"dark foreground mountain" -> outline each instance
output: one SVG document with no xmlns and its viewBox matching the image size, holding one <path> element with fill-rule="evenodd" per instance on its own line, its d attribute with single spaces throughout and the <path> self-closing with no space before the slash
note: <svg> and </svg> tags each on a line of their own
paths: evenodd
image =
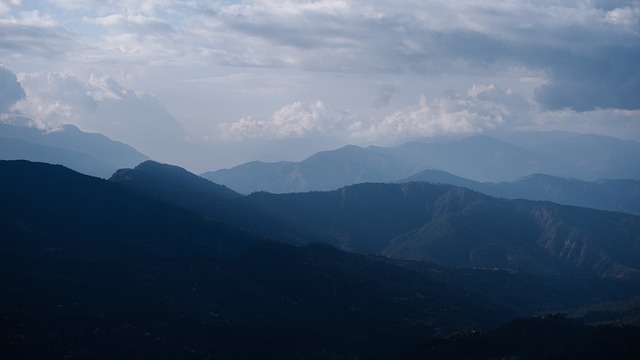
<svg viewBox="0 0 640 360">
<path fill-rule="evenodd" d="M 346 188 L 339 192 L 322 192 L 280 195 L 257 193 L 248 197 L 236 196 L 226 200 L 217 194 L 219 185 L 213 184 L 177 167 L 157 163 L 147 162 L 133 169 L 120 170 L 111 180 L 171 204 L 176 204 L 206 216 L 231 222 L 262 236 L 271 236 L 288 242 L 305 243 L 312 241 L 330 242 L 336 246 L 360 246 L 357 250 L 378 246 L 378 251 L 388 245 L 388 239 L 422 224 L 426 216 L 424 211 L 432 207 L 433 200 L 456 188 L 451 186 L 422 184 L 405 184 L 400 186 L 379 184 L 365 184 Z M 550 289 L 533 290 L 531 281 L 520 278 L 520 282 L 526 286 L 516 286 L 505 278 L 500 278 L 500 272 L 489 271 L 490 277 L 499 287 L 508 282 L 511 289 L 495 288 L 491 281 L 480 280 L 476 271 L 474 275 L 449 269 L 442 280 L 448 283 L 464 283 L 463 288 L 486 294 L 501 294 L 502 305 L 515 308 L 523 304 L 522 299 L 505 300 L 512 291 L 531 299 L 531 303 L 548 303 Z M 546 265 L 536 268 L 531 268 L 525 265 L 522 269 L 548 272 L 554 270 L 554 278 L 562 284 L 594 289 L 602 286 L 591 282 L 591 275 L 602 276 L 599 272 L 585 271 L 576 271 L 575 264 L 558 265 L 562 262 L 548 255 Z M 423 263 L 401 262 L 405 266 L 411 265 L 412 269 L 432 273 L 432 263 L 427 271 L 416 265 Z M 187 186 L 192 182 L 207 184 L 212 189 L 204 194 L 199 187 Z M 627 290 L 626 295 L 633 295 L 636 286 L 624 282 L 620 285 Z M 514 237 L 521 236 L 512 230 L 519 226 L 515 225 L 508 229 L 495 228 L 498 233 L 511 231 Z M 532 259 L 540 255 L 540 249 L 529 249 Z M 177 173 L 181 176 L 170 176 L 171 182 L 162 175 L 167 172 Z M 505 202 L 475 194 L 499 205 Z M 510 270 L 517 270 L 518 259 L 513 259 Z M 502 262 L 493 264 L 481 264 L 491 269 L 498 265 L 503 266 Z M 607 288 L 604 292 L 611 296 L 618 290 Z M 474 228 L 470 228 L 468 236 L 470 240 L 474 239 Z M 546 294 L 547 301 L 531 294 Z M 431 198 L 424 196 L 427 189 L 432 192 Z M 536 205 L 556 205 L 545 203 L 530 203 Z M 475 262 L 465 266 L 481 266 Z M 460 246 L 469 245 L 461 240 Z M 580 278 L 573 277 L 577 273 L 581 273 Z M 482 246 L 482 239 L 475 247 Z M 494 214 L 497 219 L 503 214 Z M 467 248 L 458 251 L 472 251 Z M 469 282 L 460 279 L 474 279 Z M 509 237 L 502 234 L 503 240 Z M 486 227 L 491 228 L 491 224 L 487 223 Z M 183 201 L 190 198 L 195 201 Z M 477 256 L 472 261 L 480 260 Z M 525 273 L 518 273 L 522 278 Z M 523 228 L 520 233 L 528 231 Z M 203 206 L 203 202 L 210 206 Z"/>
<path fill-rule="evenodd" d="M 212 202 L 240 197 L 241 195 L 225 186 L 216 184 L 203 178 L 197 176 L 177 166 L 162 164 L 149 160 L 138 164 L 134 169 L 120 169 L 112 175 L 111 180 L 128 186 L 154 198 L 165 198 L 169 202 L 176 203 L 182 207 L 203 207 Z"/>
<path fill-rule="evenodd" d="M 155 162 L 149 160 L 131 169 L 119 169 L 109 180 L 122 185 L 137 193 L 196 213 L 202 216 L 220 221 L 246 230 L 260 237 L 275 238 L 282 241 L 299 244 L 307 244 L 314 241 L 319 242 L 319 239 L 312 238 L 310 234 L 297 230 L 296 224 L 288 223 L 285 220 L 244 201 L 243 196 L 221 185 L 216 184 L 179 167 Z"/>
<path fill-rule="evenodd" d="M 579 359 L 637 359 L 640 355 L 640 328 L 628 326 L 589 326 L 578 320 L 559 314 L 538 318 L 516 320 L 487 333 L 469 332 L 445 338 L 430 340 L 413 346 L 402 352 L 386 354 L 379 358 L 418 359 L 546 359 L 550 360 Z"/>
<path fill-rule="evenodd" d="M 364 356 L 403 347 L 408 343 L 463 328 L 491 328 L 509 319 L 544 309 L 573 306 L 617 296 L 627 297 L 630 287 L 614 285 L 616 292 L 601 291 L 611 285 L 603 284 L 595 291 L 593 286 L 516 273 L 475 270 L 461 271 L 426 263 L 397 262 L 384 258 L 346 253 L 325 245 L 294 246 L 262 240 L 236 228 L 159 201 L 112 182 L 85 176 L 60 166 L 19 161 L 1 161 L 0 166 L 0 272 L 0 348 L 4 359 L 67 358 L 109 359 L 114 358 L 329 358 Z M 498 299 L 481 284 L 494 284 L 490 289 L 505 294 Z M 514 282 L 523 286 L 512 292 Z"/>
<path fill-rule="evenodd" d="M 601 136 L 563 133 L 560 137 L 555 133 L 546 135 L 539 133 L 523 133 L 510 138 L 512 142 L 483 135 L 445 142 L 413 142 L 393 147 L 367 147 L 347 146 L 336 150 L 321 152 L 299 162 L 282 162 L 274 163 L 252 162 L 231 168 L 203 173 L 203 177 L 245 194 L 260 190 L 275 193 L 283 193 L 322 190 L 332 190 L 348 185 L 365 182 L 395 182 L 427 169 L 449 172 L 468 179 L 493 182 L 512 181 L 536 173 L 543 173 L 566 178 L 576 178 L 590 181 L 603 178 L 616 179 L 640 179 L 640 166 L 637 161 L 640 156 L 640 143 Z"/>
<path fill-rule="evenodd" d="M 549 276 L 510 271 L 450 268 L 425 262 L 404 261 L 347 253 L 325 245 L 292 246 L 265 240 L 231 226 L 172 205 L 116 183 L 85 176 L 62 167 L 21 161 L 0 162 L 0 272 L 0 348 L 4 358 L 18 359 L 47 358 L 145 358 L 164 359 L 187 358 L 353 358 L 395 353 L 414 343 L 464 329 L 490 329 L 514 317 L 597 302 L 627 298 L 640 292 L 636 284 L 583 277 Z M 199 194 L 218 193 L 232 201 L 236 196 L 222 188 L 195 181 Z M 156 170 L 168 177 L 164 185 L 181 183 L 182 170 L 170 167 Z M 158 165 L 151 163 L 140 167 L 149 171 Z"/>
<path fill-rule="evenodd" d="M 640 326 L 640 295 L 632 298 L 621 301 L 615 301 L 600 303 L 586 305 L 570 312 L 571 317 L 580 319 L 590 324 L 599 325 L 627 325 Z"/>
<path fill-rule="evenodd" d="M 542 174 L 535 174 L 510 182 L 493 183 L 489 182 L 479 182 L 459 177 L 446 172 L 431 170 L 426 170 L 398 182 L 424 181 L 433 183 L 446 184 L 464 187 L 495 197 L 514 199 L 542 200 L 551 201 L 562 204 L 593 208 L 602 210 L 617 211 L 640 215 L 640 180 L 601 180 L 590 182 L 574 179 L 563 178 Z"/>
<path fill-rule="evenodd" d="M 84 132 L 71 125 L 66 125 L 53 131 L 45 131 L 35 128 L 4 123 L 0 123 L 0 160 L 12 160 L 21 159 L 60 164 L 85 174 L 106 178 L 119 168 L 130 167 L 148 159 L 147 157 L 126 144 L 112 140 L 101 134 Z M 28 122 L 28 118 L 21 121 Z"/>
</svg>

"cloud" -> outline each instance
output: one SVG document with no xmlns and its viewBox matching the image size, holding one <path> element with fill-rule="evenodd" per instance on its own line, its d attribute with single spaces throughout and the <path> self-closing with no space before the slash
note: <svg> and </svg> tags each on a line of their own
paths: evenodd
<svg viewBox="0 0 640 360">
<path fill-rule="evenodd" d="M 508 89 L 504 90 L 494 85 L 474 85 L 464 93 L 451 93 L 444 97 L 429 99 L 422 94 L 416 105 L 386 115 L 377 119 L 363 119 L 347 112 L 333 109 L 319 101 L 314 103 L 297 102 L 283 107 L 268 118 L 258 119 L 247 117 L 231 123 L 224 123 L 219 126 L 220 138 L 229 141 L 237 141 L 249 139 L 283 139 L 325 136 L 330 136 L 345 140 L 361 142 L 409 138 L 415 137 L 457 134 L 469 134 L 499 129 L 514 129 L 529 122 L 531 118 L 531 104 L 522 96 Z"/>
<path fill-rule="evenodd" d="M 170 24 L 160 19 L 139 14 L 138 15 L 122 14 L 110 14 L 110 15 L 86 20 L 89 22 L 111 28 L 115 27 L 128 32 L 144 32 L 156 34 L 163 33 L 170 33 L 176 30 Z"/>
<path fill-rule="evenodd" d="M 4 16 L 0 18 L 0 55 L 5 58 L 20 59 L 34 57 L 42 59 L 51 59 L 61 55 L 77 46 L 74 36 L 70 31 L 59 24 L 50 16 L 41 14 L 37 11 L 22 11 L 15 15 Z"/>
<path fill-rule="evenodd" d="M 96 101 L 87 94 L 87 84 L 72 76 L 59 73 L 19 73 L 19 79 L 26 92 L 26 97 L 16 105 L 16 109 L 34 120 L 39 128 L 54 128 L 64 124 L 71 123 L 78 125 L 86 120 L 88 114 L 95 112 L 97 105 Z"/>
<path fill-rule="evenodd" d="M 553 111 L 536 114 L 530 124 L 523 124 L 523 130 L 562 130 L 571 132 L 607 135 L 625 139 L 637 140 L 640 139 L 640 110 L 597 110 L 581 112 L 577 112 L 566 109 Z"/>
<path fill-rule="evenodd" d="M 537 90 L 536 99 L 544 109 L 553 110 L 563 108 L 585 111 L 601 108 L 640 109 L 640 68 L 636 65 L 640 57 L 640 2 L 634 1 L 557 3 L 553 1 L 528 2 L 460 1 L 408 1 L 399 6 L 389 1 L 349 1 L 324 0 L 312 2 L 278 1 L 249 1 L 202 10 L 194 19 L 202 36 L 198 44 L 204 57 L 219 63 L 238 66 L 292 67 L 318 71 L 374 72 L 414 72 L 429 76 L 442 73 L 459 74 L 473 74 L 478 68 L 497 73 L 507 66 L 524 66 L 544 71 L 547 77 L 547 84 Z"/>
<path fill-rule="evenodd" d="M 521 124 L 527 123 L 530 117 L 530 104 L 520 95 L 510 90 L 504 90 L 491 84 L 487 85 L 474 85 L 465 93 L 451 93 L 445 97 L 434 98 L 430 100 L 424 95 L 419 96 L 418 104 L 385 116 L 382 120 L 366 124 L 360 124 L 358 131 L 352 133 L 352 137 L 372 140 L 387 139 L 399 139 L 417 137 L 430 137 L 438 135 L 464 134 L 481 133 L 489 130 L 517 128 Z"/>
<path fill-rule="evenodd" d="M 1 65 L 0 66 L 0 113 L 6 113 L 13 105 L 24 97 L 25 93 L 15 74 L 8 69 Z"/>
<path fill-rule="evenodd" d="M 380 84 L 375 87 L 373 94 L 373 100 L 372 102 L 375 107 L 379 109 L 388 106 L 389 102 L 394 94 L 397 90 L 395 86 L 388 84 Z"/>
<path fill-rule="evenodd" d="M 156 98 L 145 93 L 125 88 L 111 77 L 92 75 L 86 82 L 72 75 L 56 73 L 25 73 L 17 75 L 24 87 L 27 96 L 14 107 L 27 117 L 31 117 L 40 128 L 55 128 L 64 124 L 74 124 L 83 130 L 102 133 L 116 140 L 122 141 L 161 161 L 177 161 L 173 147 L 184 145 L 185 135 L 182 127 L 164 108 Z"/>
<path fill-rule="evenodd" d="M 3 14 L 8 12 L 13 9 L 13 8 L 18 7 L 22 4 L 20 0 L 0 0 L 0 14 Z"/>
<path fill-rule="evenodd" d="M 282 107 L 269 118 L 257 119 L 246 117 L 234 122 L 226 122 L 219 125 L 220 139 L 228 141 L 236 141 L 248 139 L 287 139 L 339 134 L 342 129 L 350 123 L 351 119 L 348 113 L 334 110 L 326 106 L 320 100 L 312 103 L 298 102 Z"/>
<path fill-rule="evenodd" d="M 547 74 L 549 83 L 536 89 L 535 98 L 546 110 L 559 110 L 566 108 L 580 112 L 601 109 L 624 109 L 629 110 L 640 109 L 640 68 L 638 64 L 640 60 L 640 48 L 632 49 L 621 47 L 615 48 L 603 48 L 593 55 L 576 57 L 572 55 L 555 56 L 556 63 L 549 67 Z"/>
<path fill-rule="evenodd" d="M 61 9 L 75 11 L 89 11 L 100 14 L 119 12 L 124 13 L 140 13 L 151 14 L 168 11 L 172 5 L 180 7 L 184 3 L 170 0 L 155 0 L 151 1 L 147 0 L 49 0 L 47 1 L 54 4 Z"/>
</svg>

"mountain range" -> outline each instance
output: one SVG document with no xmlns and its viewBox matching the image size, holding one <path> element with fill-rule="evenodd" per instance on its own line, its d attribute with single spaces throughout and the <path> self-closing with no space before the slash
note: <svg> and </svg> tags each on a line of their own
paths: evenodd
<svg viewBox="0 0 640 360">
<path fill-rule="evenodd" d="M 188 190 L 189 186 L 175 186 L 181 198 L 195 200 L 188 203 L 176 201 L 175 194 L 160 190 L 167 187 L 156 182 L 163 178 L 161 169 L 168 166 L 147 161 L 134 169 L 118 171 L 111 180 L 147 193 L 165 201 L 236 225 L 256 233 L 300 244 L 323 242 L 348 251 L 369 254 L 379 254 L 396 258 L 429 260 L 449 266 L 495 268 L 553 273 L 577 272 L 599 277 L 640 279 L 640 220 L 637 216 L 537 201 L 496 199 L 471 190 L 450 185 L 415 182 L 399 184 L 368 183 L 349 186 L 333 191 L 281 194 L 258 192 L 243 197 L 238 195 L 227 197 L 228 201 L 213 201 L 219 185 L 211 184 L 210 196 Z M 195 175 L 174 167 L 172 171 L 179 173 L 183 183 L 202 180 Z M 263 223 L 256 224 L 248 219 L 267 219 L 276 226 L 270 228 Z M 208 198 L 209 209 L 193 201 Z"/>
<path fill-rule="evenodd" d="M 509 137 L 505 136 L 503 140 L 485 135 L 480 135 L 444 142 L 412 142 L 389 148 L 372 146 L 365 148 L 350 145 L 336 150 L 321 152 L 299 162 L 278 162 L 274 163 L 252 162 L 233 167 L 204 173 L 203 177 L 245 194 L 257 191 L 280 193 L 338 189 L 343 186 L 366 182 L 395 182 L 409 177 L 425 170 L 439 170 L 476 181 L 489 181 L 494 182 L 513 181 L 532 174 L 541 173 L 564 178 L 573 178 L 589 181 L 601 179 L 640 179 L 640 166 L 637 161 L 640 156 L 640 143 L 602 136 L 552 132 L 548 133 L 523 133 Z"/>
<path fill-rule="evenodd" d="M 538 356 L 523 339 L 535 337 L 553 359 L 581 348 L 592 358 L 618 338 L 616 355 L 638 354 L 636 330 L 611 327 L 634 322 L 640 285 L 640 242 L 638 142 L 560 132 L 480 136 L 437 143 L 418 141 L 388 148 L 351 146 L 316 154 L 301 162 L 253 163 L 211 173 L 227 180 L 213 182 L 177 166 L 152 162 L 129 146 L 67 126 L 52 133 L 3 123 L 0 129 L 0 157 L 46 161 L 0 161 L 0 330 L 0 349 L 6 358 L 114 358 L 127 354 L 134 358 L 432 358 L 513 356 L 523 358 Z M 589 323 L 559 317 L 523 320 L 513 319 L 563 310 Z"/>
<path fill-rule="evenodd" d="M 397 182 L 400 183 L 421 181 L 439 184 L 449 184 L 470 189 L 495 197 L 513 199 L 544 200 L 562 204 L 593 208 L 603 210 L 623 212 L 640 215 L 640 180 L 622 179 L 616 180 L 606 179 L 595 181 L 584 181 L 573 178 L 564 178 L 543 174 L 535 174 L 521 178 L 513 182 L 479 182 L 459 177 L 449 173 L 435 170 L 426 170 Z"/>
<path fill-rule="evenodd" d="M 112 358 L 124 354 L 145 358 L 236 358 L 240 357 L 309 358 L 364 357 L 393 353 L 406 346 L 463 329 L 489 329 L 516 317 L 609 300 L 621 300 L 640 293 L 640 283 L 631 274 L 635 255 L 624 234 L 637 237 L 635 216 L 613 213 L 543 204 L 559 214 L 544 218 L 568 223 L 556 229 L 585 233 L 595 248 L 623 267 L 625 271 L 609 273 L 611 261 L 594 268 L 590 257 L 576 263 L 571 256 L 558 256 L 546 259 L 563 272 L 549 275 L 545 271 L 464 267 L 345 252 L 327 245 L 313 244 L 294 246 L 268 235 L 288 232 L 286 224 L 291 224 L 292 234 L 315 236 L 343 232 L 364 228 L 363 219 L 378 227 L 377 221 L 405 206 L 407 210 L 389 218 L 384 225 L 394 229 L 412 229 L 424 214 L 419 205 L 452 218 L 470 219 L 486 220 L 492 214 L 502 217 L 501 208 L 522 207 L 527 220 L 533 204 L 497 200 L 451 185 L 415 184 L 365 184 L 331 192 L 309 193 L 307 208 L 314 213 L 315 222 L 291 222 L 289 203 L 295 203 L 297 194 L 281 195 L 259 193 L 246 197 L 176 167 L 146 161 L 134 169 L 118 171 L 110 181 L 80 174 L 61 166 L 23 161 L 0 161 L 0 232 L 1 303 L 0 330 L 3 353 L 12 358 Z M 613 231 L 609 245 L 603 245 L 597 231 L 572 218 L 585 215 L 601 231 Z M 259 214 L 283 221 L 279 230 L 262 226 Z M 516 225 L 499 229 L 498 233 L 517 234 Z M 324 222 L 323 232 L 309 230 Z M 521 251 L 537 251 L 535 246 L 524 246 Z M 388 201 L 386 210 L 375 204 Z M 377 228 L 358 236 L 371 236 Z M 419 215 L 405 218 L 414 209 Z M 473 238 L 459 244 L 463 249 Z"/>
<path fill-rule="evenodd" d="M 29 119 L 14 119 L 19 125 L 0 122 L 0 160 L 17 160 L 21 159 L 45 162 L 55 164 L 60 164 L 85 174 L 106 178 L 110 177 L 118 168 L 131 167 L 149 158 L 128 145 L 114 141 L 101 134 L 84 132 L 72 125 L 66 125 L 51 131 L 46 131 L 33 127 L 23 126 Z"/>
</svg>

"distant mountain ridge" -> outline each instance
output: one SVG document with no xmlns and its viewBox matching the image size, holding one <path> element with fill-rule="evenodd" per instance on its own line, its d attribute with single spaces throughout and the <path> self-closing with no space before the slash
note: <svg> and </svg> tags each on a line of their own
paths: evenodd
<svg viewBox="0 0 640 360">
<path fill-rule="evenodd" d="M 409 174 L 413 173 L 414 166 L 404 164 L 392 156 L 371 148 L 362 148 L 357 146 L 349 145 L 336 150 L 320 152 L 300 162 L 287 162 L 267 163 L 254 161 L 233 168 L 204 173 L 201 176 L 216 183 L 223 184 L 241 193 L 247 194 L 254 191 L 267 191 L 276 193 L 297 192 L 319 190 L 331 190 L 350 183 L 373 182 L 384 181 L 391 174 Z"/>
<path fill-rule="evenodd" d="M 79 172 L 90 175 L 101 177 L 105 177 L 117 169 L 115 167 L 90 156 L 84 153 L 46 145 L 34 143 L 18 138 L 4 138 L 0 137 L 0 160 L 26 160 L 56 164 L 62 164 Z"/>
<path fill-rule="evenodd" d="M 640 180 L 617 180 L 605 179 L 591 182 L 574 179 L 562 178 L 544 174 L 535 174 L 510 182 L 493 183 L 489 182 L 479 182 L 459 177 L 446 172 L 431 170 L 426 170 L 397 182 L 423 181 L 432 183 L 449 184 L 464 187 L 495 197 L 514 199 L 542 200 L 555 202 L 561 204 L 578 206 L 611 211 L 617 211 L 640 215 Z"/>
<path fill-rule="evenodd" d="M 399 146 L 386 148 L 372 146 L 365 148 L 350 146 L 331 151 L 320 152 L 300 162 L 285 162 L 273 163 L 251 162 L 228 169 L 207 172 L 201 175 L 214 182 L 225 185 L 243 194 L 259 191 L 282 193 L 337 189 L 344 186 L 365 182 L 394 182 L 411 176 L 423 170 L 439 170 L 477 181 L 513 181 L 532 174 L 541 173 L 559 177 L 593 180 L 606 178 L 613 179 L 640 179 L 640 164 L 636 161 L 640 156 L 640 143 L 595 135 L 564 134 L 549 133 L 545 142 L 545 134 L 535 133 L 528 137 L 525 132 L 512 138 L 527 144 L 524 148 L 516 144 L 483 135 L 440 143 L 411 142 Z"/>
<path fill-rule="evenodd" d="M 150 158 L 140 153 L 130 146 L 120 142 L 114 141 L 101 134 L 84 132 L 72 125 L 66 125 L 54 131 L 45 131 L 35 128 L 24 126 L 18 126 L 6 123 L 0 123 L 0 160 L 16 160 L 20 159 L 60 164 L 85 174 L 106 178 L 112 175 L 117 169 L 134 166 Z"/>
</svg>

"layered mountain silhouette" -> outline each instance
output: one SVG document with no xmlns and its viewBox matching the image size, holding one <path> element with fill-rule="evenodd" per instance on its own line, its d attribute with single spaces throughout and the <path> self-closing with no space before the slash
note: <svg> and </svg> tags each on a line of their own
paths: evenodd
<svg viewBox="0 0 640 360">
<path fill-rule="evenodd" d="M 15 160 L 22 159 L 57 164 L 62 164 L 81 173 L 101 177 L 106 177 L 116 169 L 115 167 L 88 155 L 84 153 L 79 152 L 42 144 L 32 143 L 19 138 L 4 138 L 0 137 L 0 160 Z"/>
<path fill-rule="evenodd" d="M 634 160 L 640 158 L 640 143 L 602 136 L 559 133 L 524 133 L 501 140 L 484 135 L 438 143 L 413 142 L 389 148 L 371 146 L 366 148 L 348 146 L 332 151 L 320 152 L 300 162 L 281 162 L 275 163 L 251 162 L 228 169 L 223 169 L 202 174 L 205 178 L 245 194 L 257 191 L 281 193 L 336 189 L 348 185 L 365 182 L 395 182 L 425 170 L 439 170 L 477 181 L 489 181 L 493 182 L 512 181 L 533 174 L 542 173 L 565 178 L 573 178 L 591 181 L 599 179 L 640 179 L 640 165 Z"/>
<path fill-rule="evenodd" d="M 114 141 L 101 134 L 84 132 L 72 125 L 66 125 L 53 131 L 45 131 L 31 127 L 14 125 L 7 123 L 0 123 L 0 160 L 16 160 L 20 159 L 45 162 L 55 164 L 60 164 L 85 174 L 106 178 L 112 175 L 117 169 L 134 166 L 148 158 L 130 146 L 120 142 Z"/>
<path fill-rule="evenodd" d="M 637 283 L 601 280 L 594 277 L 554 276 L 518 271 L 453 268 L 422 261 L 410 261 L 347 253 L 326 245 L 293 246 L 273 240 L 204 214 L 210 210 L 191 195 L 196 194 L 216 202 L 266 208 L 264 199 L 240 196 L 219 185 L 207 183 L 179 168 L 149 162 L 129 171 L 121 171 L 110 181 L 87 176 L 57 165 L 19 161 L 0 161 L 0 229 L 3 235 L 0 241 L 1 294 L 0 330 L 3 353 L 12 358 L 111 358 L 119 356 L 166 358 L 236 358 L 240 357 L 307 358 L 359 357 L 389 353 L 424 339 L 462 329 L 491 328 L 517 316 L 627 297 L 639 293 Z M 309 203 L 320 223 L 336 197 L 343 200 L 366 193 L 370 212 L 351 220 L 354 224 L 379 212 L 367 186 L 384 186 L 375 190 L 390 202 L 389 210 L 403 203 L 412 205 L 408 195 L 393 203 L 396 191 L 416 195 L 423 190 L 396 185 L 368 184 L 335 192 L 309 194 L 320 200 Z M 435 200 L 452 191 L 455 198 L 459 188 L 429 185 L 428 195 Z M 402 214 L 389 219 L 391 228 L 405 228 Z M 606 250 L 615 255 L 627 245 L 616 241 Z M 627 218 L 619 229 L 633 233 L 633 218 Z M 441 205 L 452 209 L 465 203 L 458 201 Z M 345 209 L 359 209 L 346 201 Z M 135 184 L 127 174 L 138 176 Z M 596 211 L 590 220 L 601 219 Z M 614 259 L 625 265 L 626 258 Z M 600 220 L 604 230 L 609 222 Z"/>
<path fill-rule="evenodd" d="M 263 208 L 305 228 L 327 243 L 350 251 L 378 254 L 400 258 L 429 260 L 452 266 L 515 269 L 552 273 L 580 272 L 600 277 L 631 278 L 638 279 L 640 269 L 638 239 L 640 235 L 640 217 L 621 213 L 601 211 L 546 202 L 496 199 L 464 188 L 418 182 L 401 184 L 362 184 L 345 187 L 336 191 L 284 194 L 254 193 L 248 198 Z"/>
<path fill-rule="evenodd" d="M 148 160 L 131 169 L 119 169 L 109 180 L 120 184 L 140 194 L 196 213 L 202 216 L 220 221 L 241 228 L 258 236 L 298 244 L 306 244 L 320 241 L 311 237 L 311 234 L 298 229 L 296 224 L 288 223 L 278 216 L 263 210 L 247 202 L 245 197 L 221 185 L 216 184 L 179 167 L 155 162 Z"/>
<path fill-rule="evenodd" d="M 399 181 L 398 183 L 418 181 L 422 181 L 440 184 L 448 184 L 468 188 L 495 197 L 512 199 L 545 200 L 562 204 L 579 206 L 611 211 L 617 211 L 640 215 L 640 180 L 601 180 L 589 182 L 576 179 L 561 178 L 544 174 L 535 174 L 510 182 L 493 183 L 489 182 L 479 182 L 467 179 L 445 172 L 433 170 L 426 170 Z"/>
<path fill-rule="evenodd" d="M 163 178 L 161 169 L 167 165 L 147 162 L 139 167 L 157 170 L 145 172 L 145 176 L 135 176 L 140 170 L 122 170 L 111 179 L 127 186 L 133 180 L 122 181 L 118 175 L 126 173 L 129 179 L 136 179 L 135 189 L 146 189 L 149 195 L 165 194 L 163 200 L 214 218 L 223 219 L 258 234 L 294 243 L 324 242 L 348 251 L 370 254 L 380 254 L 396 258 L 428 260 L 451 266 L 510 269 L 555 274 L 583 274 L 591 276 L 627 279 L 640 279 L 640 249 L 636 243 L 640 233 L 640 218 L 632 215 L 557 204 L 549 202 L 497 199 L 463 188 L 450 185 L 419 182 L 396 184 L 368 183 L 349 186 L 333 191 L 283 194 L 257 192 L 245 197 L 236 196 L 224 202 L 210 198 L 208 208 L 193 202 L 189 203 L 180 202 L 161 186 L 152 184 Z M 205 199 L 196 189 L 189 190 L 188 182 L 203 180 L 181 169 L 183 185 L 176 185 L 182 199 Z M 269 228 L 268 223 L 278 225 Z"/>
</svg>

